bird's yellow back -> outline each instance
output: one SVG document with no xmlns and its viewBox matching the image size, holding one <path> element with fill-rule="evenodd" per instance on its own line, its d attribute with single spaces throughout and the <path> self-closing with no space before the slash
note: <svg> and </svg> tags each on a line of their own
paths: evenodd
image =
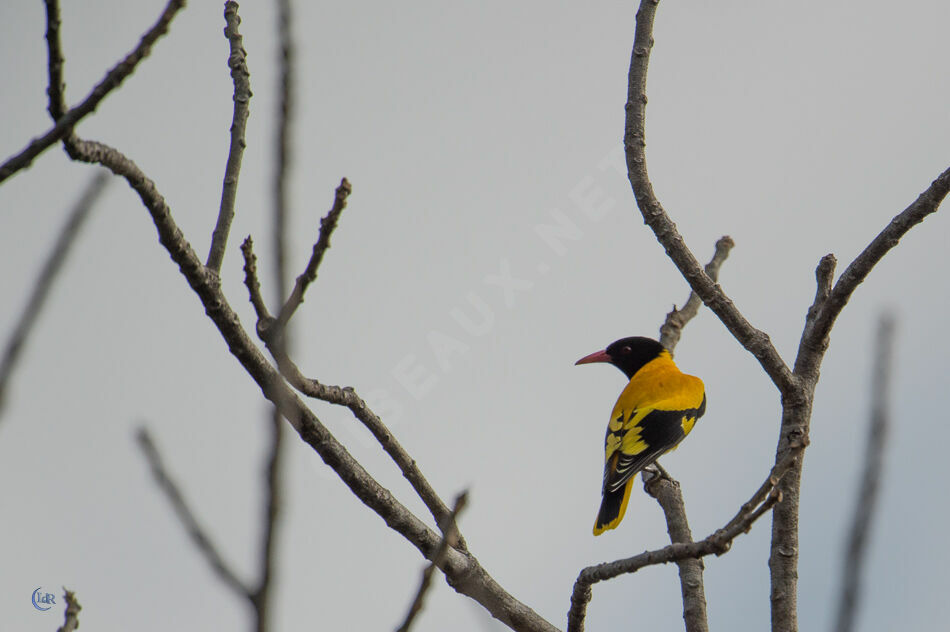
<svg viewBox="0 0 950 632">
<path fill-rule="evenodd" d="M 658 410 L 671 411 L 697 409 L 701 406 L 705 392 L 703 383 L 700 378 L 682 373 L 675 364 L 667 351 L 663 351 L 659 356 L 642 367 L 631 379 L 618 398 L 611 415 L 611 420 L 615 420 L 625 411 L 625 420 L 632 411 Z"/>
</svg>

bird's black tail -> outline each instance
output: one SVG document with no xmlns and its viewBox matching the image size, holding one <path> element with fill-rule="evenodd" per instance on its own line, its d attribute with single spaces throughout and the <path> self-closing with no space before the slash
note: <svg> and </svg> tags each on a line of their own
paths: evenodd
<svg viewBox="0 0 950 632">
<path fill-rule="evenodd" d="M 594 536 L 599 535 L 605 531 L 616 528 L 624 517 L 635 476 L 634 476 L 621 488 L 613 491 L 605 490 L 600 508 L 593 530 Z"/>
</svg>

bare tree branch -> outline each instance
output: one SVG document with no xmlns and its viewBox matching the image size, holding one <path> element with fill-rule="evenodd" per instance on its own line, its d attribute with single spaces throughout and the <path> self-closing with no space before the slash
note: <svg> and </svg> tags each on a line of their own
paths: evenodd
<svg viewBox="0 0 950 632">
<path fill-rule="evenodd" d="M 429 565 L 423 571 L 420 585 L 403 622 L 398 628 L 396 632 L 409 632 L 415 618 L 422 610 L 425 596 L 431 585 L 432 578 L 439 565 L 443 563 L 448 550 L 456 545 L 459 534 L 456 522 L 459 515 L 466 505 L 468 491 L 466 490 L 456 497 L 452 511 L 447 517 L 445 523 L 439 526 L 444 535 L 438 549 Z"/>
<path fill-rule="evenodd" d="M 276 547 L 280 513 L 282 502 L 282 464 L 285 451 L 283 447 L 284 429 L 284 422 L 279 410 L 275 405 L 271 417 L 271 442 L 267 454 L 265 470 L 265 493 L 261 550 L 260 555 L 258 583 L 251 596 L 251 600 L 255 609 L 256 625 L 257 632 L 265 632 L 269 627 L 269 611 L 271 590 L 276 562 Z"/>
<path fill-rule="evenodd" d="M 57 632 L 74 632 L 79 626 L 78 615 L 82 608 L 77 599 L 74 592 L 64 588 L 64 597 L 66 605 L 64 617 L 64 625 L 58 628 Z"/>
<path fill-rule="evenodd" d="M 253 240 L 251 236 L 248 236 L 241 245 L 241 249 L 244 259 L 245 284 L 249 290 L 250 301 L 256 312 L 258 321 L 258 333 L 259 337 L 263 338 L 261 327 L 262 323 L 269 323 L 273 320 L 269 313 L 262 295 L 260 284 L 257 272 L 256 257 L 253 250 Z"/>
<path fill-rule="evenodd" d="M 811 341 L 814 336 L 813 332 L 818 315 L 827 302 L 831 292 L 837 260 L 833 254 L 828 254 L 821 258 L 815 271 L 816 281 L 816 293 L 812 304 L 808 309 L 806 316 L 806 322 L 802 334 L 801 341 Z M 813 353 L 823 354 L 825 349 L 815 349 Z M 800 342 L 799 357 L 803 347 Z"/>
<path fill-rule="evenodd" d="M 894 218 L 888 224 L 850 264 L 841 275 L 830 291 L 802 336 L 795 365 L 796 374 L 810 376 L 816 373 L 829 343 L 830 332 L 836 320 L 856 288 L 863 282 L 874 267 L 900 240 L 912 228 L 923 221 L 927 216 L 937 211 L 944 198 L 950 193 L 950 167 L 938 176 L 918 198 Z"/>
<path fill-rule="evenodd" d="M 701 558 L 683 558 L 676 561 L 678 568 L 683 606 L 683 618 L 687 632 L 708 632 L 707 606 L 704 588 L 704 566 Z M 648 493 L 656 499 L 663 510 L 666 520 L 668 533 L 672 544 L 693 542 L 692 533 L 688 523 L 685 507 L 679 482 L 671 478 L 657 475 L 650 478 L 644 475 L 644 485 Z"/>
<path fill-rule="evenodd" d="M 0 364 L 0 414 L 4 408 L 7 388 L 26 341 L 35 324 L 49 294 L 53 284 L 79 234 L 81 228 L 87 219 L 108 182 L 107 173 L 99 171 L 90 180 L 77 203 L 71 211 L 33 286 L 33 290 L 21 315 L 17 322 L 7 343 Z"/>
<path fill-rule="evenodd" d="M 297 277 L 295 285 L 288 299 L 283 303 L 277 319 L 271 317 L 261 294 L 252 240 L 249 236 L 241 247 L 245 262 L 245 283 L 249 290 L 252 302 L 258 317 L 258 333 L 261 340 L 270 341 L 275 337 L 274 332 L 284 328 L 303 301 L 303 297 L 309 286 L 317 278 L 317 272 L 326 251 L 330 245 L 329 239 L 337 225 L 339 217 L 346 206 L 347 200 L 353 189 L 347 178 L 343 178 L 336 190 L 333 205 L 325 217 L 321 219 L 318 238 L 312 249 L 312 253 L 304 272 Z"/>
<path fill-rule="evenodd" d="M 139 442 L 149 460 L 157 480 L 169 499 L 193 540 L 223 582 L 249 601 L 255 610 L 258 632 L 267 630 L 267 609 L 272 573 L 280 499 L 280 463 L 283 423 L 275 410 L 272 422 L 273 433 L 266 469 L 266 493 L 262 533 L 260 577 L 257 587 L 253 590 L 244 585 L 224 561 L 211 540 L 200 527 L 176 486 L 165 472 L 156 448 L 144 428 L 139 435 Z M 220 269 L 234 212 L 237 185 L 245 142 L 245 131 L 248 114 L 248 103 L 251 95 L 243 39 L 238 29 L 240 22 L 237 3 L 228 1 L 225 5 L 225 34 L 230 44 L 229 64 L 234 85 L 234 111 L 231 132 L 231 142 L 225 175 L 219 216 L 213 235 L 207 264 L 210 272 L 216 275 Z M 46 0 L 48 16 L 49 81 L 50 113 L 56 120 L 63 114 L 62 55 L 59 40 L 59 10 L 57 0 Z M 113 149 L 95 142 L 80 139 L 70 131 L 63 140 L 71 157 L 89 162 L 107 161 L 109 157 L 125 158 Z M 129 162 L 127 172 L 138 171 L 135 166 Z"/>
<path fill-rule="evenodd" d="M 429 510 L 437 524 L 441 525 L 450 511 L 417 466 L 415 461 L 401 445 L 379 417 L 368 406 L 352 387 L 342 387 L 322 384 L 318 381 L 304 377 L 289 358 L 279 358 L 278 363 L 281 371 L 293 387 L 305 395 L 331 403 L 349 408 L 355 417 L 369 429 L 386 453 L 390 456 Z M 466 549 L 465 539 L 460 535 L 458 539 L 458 547 L 461 551 Z"/>
<path fill-rule="evenodd" d="M 797 445 L 781 460 L 774 466 L 765 480 L 747 502 L 743 504 L 736 516 L 726 525 L 725 530 L 730 529 L 752 513 L 766 498 L 775 488 L 780 487 L 782 481 L 796 466 L 799 462 L 803 451 L 808 446 L 807 441 Z"/>
<path fill-rule="evenodd" d="M 783 397 L 783 417 L 776 458 L 781 459 L 795 443 L 808 436 L 815 387 L 819 377 L 819 368 L 829 345 L 831 328 L 853 292 L 882 258 L 910 229 L 936 210 L 950 189 L 950 168 L 941 174 L 916 200 L 894 218 L 848 267 L 835 284 L 831 285 L 836 260 L 832 254 L 823 257 L 816 270 L 817 287 L 815 301 L 808 311 L 794 367 L 801 389 L 798 394 Z M 774 513 L 772 543 L 769 562 L 772 585 L 771 591 L 773 632 L 797 632 L 798 532 L 801 461 L 782 481 L 784 500 Z"/>
<path fill-rule="evenodd" d="M 742 533 L 747 533 L 756 520 L 783 500 L 778 486 L 781 480 L 797 461 L 805 445 L 801 445 L 797 450 L 773 467 L 765 481 L 725 526 L 698 542 L 686 543 L 675 543 L 654 551 L 648 551 L 633 557 L 588 567 L 582 570 L 574 584 L 568 616 L 568 632 L 583 632 L 587 606 L 592 596 L 591 586 L 595 583 L 611 579 L 620 575 L 633 573 L 647 566 L 669 563 L 688 558 L 700 558 L 711 554 L 722 555 L 731 548 L 732 541 Z"/>
<path fill-rule="evenodd" d="M 848 268 L 832 288 L 831 281 L 835 262 L 833 257 L 824 257 L 816 272 L 818 283 L 815 301 L 809 310 L 793 372 L 782 360 L 765 334 L 751 326 L 716 284 L 702 271 L 655 195 L 647 173 L 645 153 L 645 130 L 646 78 L 650 52 L 653 45 L 652 27 L 658 0 L 642 0 L 637 16 L 637 25 L 629 75 L 627 113 L 624 142 L 630 181 L 643 217 L 697 295 L 712 309 L 740 343 L 755 356 L 776 385 L 782 396 L 782 422 L 776 457 L 778 463 L 799 445 L 806 445 L 818 371 L 829 341 L 830 328 L 853 291 L 882 257 L 909 229 L 935 210 L 950 189 L 950 169 L 941 174 L 927 190 L 889 225 Z M 770 558 L 772 617 L 772 632 L 797 632 L 798 529 L 801 464 L 800 458 L 780 483 L 784 501 L 774 512 Z"/>
<path fill-rule="evenodd" d="M 125 79 L 132 74 L 138 63 L 147 56 L 156 40 L 166 33 L 173 18 L 185 6 L 185 0 L 168 0 L 170 1 L 154 26 L 147 31 L 135 49 L 107 73 L 103 79 L 80 104 L 66 111 L 53 127 L 41 136 L 30 142 L 23 150 L 0 165 L 0 183 L 18 171 L 27 168 L 37 156 L 53 144 L 66 137 L 81 119 L 93 112 L 103 98 L 120 86 Z M 53 37 L 58 33 L 58 5 L 56 12 L 57 28 L 52 29 Z M 61 53 L 57 62 L 50 64 L 51 68 L 55 65 L 61 66 Z M 58 88 L 53 88 L 50 95 L 52 100 Z"/>
<path fill-rule="evenodd" d="M 894 317 L 886 313 L 880 320 L 874 347 L 875 353 L 871 392 L 871 407 L 863 472 L 846 547 L 835 628 L 835 632 L 849 632 L 854 629 L 861 592 L 862 574 L 883 472 L 885 443 L 888 435 L 889 417 L 889 401 L 894 341 Z"/>
<path fill-rule="evenodd" d="M 769 562 L 771 588 L 770 595 L 772 632 L 797 632 L 798 535 L 798 526 L 802 460 L 798 459 L 779 485 L 783 494 L 783 503 L 773 511 L 772 533 Z M 776 454 L 777 461 L 787 457 L 801 445 L 807 445 L 809 424 L 818 374 L 814 372 L 800 381 L 800 390 L 797 394 L 783 396 L 781 429 Z M 808 339 L 816 317 L 827 301 L 830 294 L 836 261 L 834 255 L 826 255 L 820 260 L 815 272 L 816 278 L 816 292 L 814 300 L 807 313 L 802 339 Z M 825 349 L 817 349 L 816 353 L 823 354 Z"/>
<path fill-rule="evenodd" d="M 797 617 L 798 547 L 799 530 L 798 526 L 802 460 L 782 480 L 783 503 L 773 513 L 772 533 L 769 562 L 771 588 L 770 595 L 772 632 L 798 632 Z M 798 443 L 808 443 L 808 430 L 815 388 L 818 376 L 816 371 L 810 377 L 801 381 L 801 394 L 783 397 L 781 429 L 776 452 L 776 461 L 786 457 Z M 814 300 L 808 310 L 802 336 L 803 341 L 811 339 L 810 331 L 814 328 L 815 318 L 827 301 L 831 290 L 836 262 L 835 256 L 829 254 L 823 257 L 816 268 L 816 292 Z M 823 354 L 825 349 L 816 349 L 816 353 Z M 800 346 L 799 357 L 804 347 Z"/>
<path fill-rule="evenodd" d="M 281 308 L 281 315 L 276 321 L 270 315 L 262 298 L 251 237 L 247 238 L 242 246 L 245 263 L 245 282 L 253 305 L 258 316 L 257 331 L 278 363 L 282 375 L 299 391 L 307 396 L 347 407 L 368 428 L 397 465 L 430 511 L 437 525 L 441 525 L 450 511 L 425 478 L 412 458 L 399 443 L 380 419 L 351 388 L 328 386 L 304 376 L 288 356 L 275 342 L 274 330 L 280 331 L 303 301 L 304 292 L 315 279 L 324 255 L 330 244 L 330 237 L 345 206 L 352 189 L 347 179 L 343 178 L 336 190 L 333 205 L 328 213 L 321 221 L 319 235 L 305 270 L 297 279 L 291 295 Z M 458 539 L 460 551 L 466 549 L 464 538 L 459 535 Z"/>
<path fill-rule="evenodd" d="M 295 48 L 291 34 L 292 12 L 290 0 L 277 0 L 278 15 L 277 22 L 279 48 L 279 101 L 273 186 L 275 204 L 274 215 L 275 220 L 274 245 L 277 269 L 286 270 L 287 249 L 284 244 L 287 218 L 286 183 L 290 161 L 290 124 L 293 116 L 294 96 L 294 86 L 293 81 Z M 286 287 L 282 283 L 274 289 L 279 301 L 284 301 Z"/>
<path fill-rule="evenodd" d="M 668 313 L 665 321 L 660 330 L 660 343 L 672 353 L 679 341 L 683 327 L 698 313 L 702 301 L 695 291 L 691 291 L 687 301 L 681 309 L 674 308 Z M 719 269 L 735 245 L 730 236 L 723 236 L 716 243 L 713 257 L 706 265 L 704 269 L 707 276 L 713 281 L 717 281 Z"/>
<path fill-rule="evenodd" d="M 346 205 L 348 196 L 352 193 L 352 188 L 347 179 L 343 178 L 335 193 L 334 202 L 332 207 L 325 217 L 321 219 L 318 239 L 313 247 L 310 259 L 303 273 L 297 277 L 295 285 L 289 297 L 281 308 L 277 318 L 277 327 L 285 327 L 296 310 L 303 301 L 304 295 L 309 286 L 317 278 L 317 272 L 326 251 L 330 246 L 330 237 L 335 229 L 339 218 Z"/>
<path fill-rule="evenodd" d="M 646 491 L 657 500 L 664 512 L 671 543 L 692 543 L 692 536 L 679 483 L 662 470 L 658 462 L 654 464 L 662 475 L 644 479 Z M 708 632 L 707 607 L 705 596 L 703 575 L 704 567 L 700 558 L 685 558 L 677 561 L 683 604 L 683 617 L 687 632 Z M 691 292 L 682 309 L 672 308 L 660 329 L 660 341 L 672 354 L 679 340 L 684 326 L 698 314 L 701 301 L 695 292 Z M 717 241 L 713 257 L 705 267 L 706 274 L 713 280 L 717 280 L 719 269 L 734 245 L 731 237 L 725 236 Z"/>
<path fill-rule="evenodd" d="M 146 47 L 143 36 L 140 56 L 111 80 L 116 83 L 97 96 L 96 92 L 132 55 L 114 68 L 81 105 L 66 111 L 59 39 L 59 9 L 56 0 L 47 1 L 51 116 L 58 119 L 53 128 L 0 167 L 0 182 L 31 163 L 46 147 L 62 138 L 69 154 L 79 160 L 102 164 L 128 181 L 151 214 L 161 241 L 204 306 L 231 351 L 279 411 L 357 496 L 445 572 L 448 583 L 461 593 L 471 596 L 507 625 L 520 630 L 553 630 L 552 626 L 500 588 L 463 546 L 444 547 L 448 535 L 439 536 L 408 510 L 359 465 L 290 388 L 348 407 L 370 428 L 424 500 L 438 522 L 449 512 L 413 463 L 400 462 L 409 458 L 379 419 L 353 391 L 305 379 L 289 359 L 283 342 L 264 341 L 280 365 L 277 372 L 244 330 L 221 290 L 216 269 L 203 266 L 178 228 L 164 199 L 135 164 L 115 149 L 94 141 L 80 141 L 73 133 L 74 126 L 131 73 L 185 2 L 172 0 L 166 9 L 167 21 Z M 645 81 L 652 39 L 652 26 L 657 0 L 643 0 L 637 19 L 637 30 L 630 67 L 625 144 L 630 181 L 644 218 L 699 298 L 708 305 L 745 348 L 754 355 L 779 389 L 783 402 L 782 428 L 773 475 L 725 528 L 696 543 L 681 543 L 611 564 L 628 563 L 616 572 L 632 572 L 646 565 L 724 552 L 734 538 L 784 497 L 784 501 L 775 508 L 771 557 L 773 630 L 797 630 L 798 499 L 802 451 L 808 440 L 807 434 L 818 371 L 834 322 L 855 289 L 875 265 L 910 228 L 936 209 L 950 187 L 950 170 L 944 172 L 920 198 L 892 221 L 833 285 L 834 257 L 824 257 L 817 272 L 818 287 L 792 372 L 766 336 L 743 317 L 708 272 L 702 270 L 657 199 L 648 178 L 644 150 Z M 267 313 L 250 260 L 251 242 L 247 241 L 245 269 L 257 288 L 247 283 L 259 318 L 258 332 L 266 331 L 273 320 Z M 571 604 L 580 604 L 580 630 L 592 583 L 608 578 L 592 571 L 591 580 Z M 285 326 L 299 304 L 287 300 L 277 318 Z M 289 5 L 283 0 L 281 29 L 289 29 Z M 311 259 L 315 272 L 323 253 L 317 254 L 319 239 Z M 277 171 L 282 179 L 286 171 L 286 152 Z M 280 299 L 286 285 L 278 281 L 276 290 Z M 784 476 L 772 481 L 780 465 Z M 285 57 L 289 68 L 289 47 L 283 48 Z M 278 247 L 278 256 L 284 257 L 286 248 Z M 301 299 L 309 280 L 299 290 Z"/>
<path fill-rule="evenodd" d="M 158 451 L 146 428 L 142 427 L 137 433 L 136 438 L 150 466 L 153 475 L 159 487 L 165 494 L 189 536 L 221 581 L 239 595 L 253 602 L 253 593 L 236 575 L 219 552 L 211 539 L 198 523 L 177 485 L 169 476 Z"/>
<path fill-rule="evenodd" d="M 238 2 L 228 1 L 225 5 L 224 15 L 226 23 L 224 33 L 230 44 L 228 64 L 234 87 L 233 96 L 234 107 L 230 135 L 230 145 L 224 178 L 220 209 L 213 235 L 206 266 L 216 272 L 220 271 L 235 210 L 236 196 L 243 154 L 246 144 L 245 130 L 249 114 L 249 101 L 252 95 L 246 58 L 247 54 L 243 46 L 243 38 L 238 29 L 241 21 L 238 11 Z"/>
<path fill-rule="evenodd" d="M 303 440 L 311 446 L 360 500 L 374 511 L 392 528 L 403 536 L 429 560 L 434 554 L 442 538 L 424 524 L 374 479 L 363 468 L 299 399 L 251 340 L 222 292 L 217 275 L 207 270 L 187 241 L 172 217 L 169 207 L 153 183 L 131 160 L 115 149 L 95 141 L 86 141 L 77 148 L 80 153 L 77 159 L 101 164 L 126 180 L 139 196 L 153 220 L 159 239 L 201 302 L 208 316 L 218 329 L 230 351 L 259 386 L 267 399 L 276 405 L 283 402 L 286 407 L 282 412 Z M 494 616 L 514 630 L 528 632 L 557 630 L 553 626 L 502 588 L 471 555 L 464 551 L 452 550 L 441 567 L 449 584 L 458 592 L 476 600 Z"/>
<path fill-rule="evenodd" d="M 750 324 L 721 289 L 703 270 L 655 195 L 647 170 L 645 152 L 645 130 L 646 80 L 650 54 L 653 44 L 653 24 L 658 0 L 642 0 L 637 14 L 635 38 L 629 72 L 624 143 L 629 177 L 636 200 L 644 219 L 692 289 L 719 318 L 739 342 L 757 359 L 784 396 L 796 392 L 796 379 L 780 356 L 767 335 Z"/>
<path fill-rule="evenodd" d="M 49 83 L 47 91 L 48 95 L 48 111 L 54 123 L 62 118 L 66 111 L 65 98 L 65 86 L 63 76 L 63 67 L 64 63 L 59 32 L 61 22 L 59 0 L 44 0 L 47 14 L 47 29 L 46 34 L 48 57 L 48 69 Z"/>
<path fill-rule="evenodd" d="M 276 360 L 281 374 L 297 390 L 308 397 L 347 407 L 371 432 L 386 452 L 390 456 L 429 510 L 437 525 L 441 525 L 450 511 L 426 479 L 414 460 L 399 443 L 382 421 L 366 404 L 352 388 L 326 385 L 316 380 L 305 377 L 293 361 L 268 341 L 272 338 L 265 333 L 261 337 Z M 260 284 L 256 275 L 256 258 L 253 252 L 253 245 L 249 237 L 242 246 L 245 262 L 245 283 L 258 316 L 257 332 L 268 331 L 272 320 L 261 297 Z M 465 550 L 465 539 L 459 536 L 459 550 Z"/>
</svg>

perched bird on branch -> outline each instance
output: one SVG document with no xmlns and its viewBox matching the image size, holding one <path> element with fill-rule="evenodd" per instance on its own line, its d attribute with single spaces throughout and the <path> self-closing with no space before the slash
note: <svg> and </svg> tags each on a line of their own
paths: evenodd
<svg viewBox="0 0 950 632">
<path fill-rule="evenodd" d="M 595 536 L 618 526 L 624 515 L 636 474 L 678 445 L 692 429 L 697 419 L 704 414 L 706 406 L 704 384 L 699 378 L 682 373 L 674 363 L 668 350 L 655 340 L 643 337 L 630 337 L 617 340 L 604 349 L 581 358 L 575 365 L 604 362 L 612 364 L 623 372 L 629 380 L 613 408 L 607 428 L 605 442 L 605 464 L 602 493 L 603 499 L 593 530 Z"/>
</svg>

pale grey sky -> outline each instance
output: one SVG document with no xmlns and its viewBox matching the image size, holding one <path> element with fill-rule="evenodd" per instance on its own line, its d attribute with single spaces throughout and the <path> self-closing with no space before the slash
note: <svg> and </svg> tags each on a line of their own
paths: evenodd
<svg viewBox="0 0 950 632">
<path fill-rule="evenodd" d="M 599 499 L 603 426 L 624 379 L 615 369 L 572 366 L 576 359 L 624 335 L 655 335 L 663 316 L 689 292 L 636 211 L 619 153 L 636 3 L 521 2 L 298 3 L 295 11 L 299 78 L 292 195 L 295 273 L 301 269 L 340 177 L 350 178 L 354 190 L 317 281 L 296 318 L 299 365 L 310 375 L 373 395 L 392 428 L 445 498 L 472 489 L 462 528 L 473 552 L 502 585 L 561 627 L 579 569 L 666 544 L 661 511 L 638 487 L 621 528 L 595 539 L 589 534 Z M 56 629 L 62 612 L 38 613 L 28 600 L 35 586 L 78 591 L 83 629 L 243 629 L 247 609 L 214 579 L 160 496 L 133 441 L 133 430 L 145 421 L 200 518 L 245 576 L 256 561 L 265 407 L 163 249 L 138 198 L 118 180 L 95 211 L 27 348 L 0 425 L 0 628 L 27 632 Z M 656 192 L 698 257 L 707 260 L 718 237 L 729 233 L 737 244 L 720 277 L 726 291 L 790 362 L 814 291 L 814 268 L 820 256 L 834 251 L 842 268 L 949 164 L 948 4 L 932 1 L 801 4 L 669 1 L 659 6 L 648 88 L 647 153 Z M 804 475 L 799 606 L 803 630 L 829 627 L 867 417 L 872 337 L 879 310 L 892 307 L 898 316 L 894 419 L 860 625 L 866 631 L 933 629 L 944 617 L 946 549 L 937 547 L 947 522 L 947 405 L 947 209 L 916 227 L 858 291 L 838 322 L 822 372 Z M 79 127 L 79 134 L 118 146 L 154 179 L 195 249 L 206 254 L 218 206 L 232 108 L 221 2 L 192 2 L 132 78 Z M 353 497 L 307 446 L 292 441 L 276 608 L 277 629 L 391 630 L 403 616 L 423 563 L 417 552 Z M 690 437 L 664 464 L 682 484 L 695 536 L 722 525 L 761 482 L 772 461 L 779 420 L 778 395 L 756 363 L 705 309 L 688 327 L 676 352 L 680 367 L 705 379 L 710 407 Z M 9 332 L 55 232 L 92 171 L 53 149 L 0 188 L 1 332 Z M 240 239 L 252 233 L 266 270 L 275 78 L 274 14 L 270 3 L 248 2 L 240 10 L 254 93 L 235 224 L 223 270 L 224 286 L 249 329 L 254 319 L 241 282 Z M 6 158 L 47 127 L 43 3 L 12 0 L 0 3 L 0 55 L 6 88 L 0 92 L 0 151 Z M 74 104 L 133 45 L 162 9 L 161 1 L 63 2 L 67 100 Z M 706 586 L 711 628 L 758 631 L 768 626 L 768 521 L 762 521 L 723 558 L 706 559 Z M 594 631 L 628 620 L 653 631 L 682 629 L 675 568 L 654 568 L 595 587 L 587 625 Z M 412 508 L 422 509 L 399 473 L 360 425 L 341 409 L 315 403 L 314 410 L 380 481 Z M 487 630 L 476 608 L 438 581 L 417 630 Z M 566 224 L 572 237 L 551 242 L 549 225 Z M 519 288 L 506 294 L 495 277 L 519 278 Z"/>
</svg>

